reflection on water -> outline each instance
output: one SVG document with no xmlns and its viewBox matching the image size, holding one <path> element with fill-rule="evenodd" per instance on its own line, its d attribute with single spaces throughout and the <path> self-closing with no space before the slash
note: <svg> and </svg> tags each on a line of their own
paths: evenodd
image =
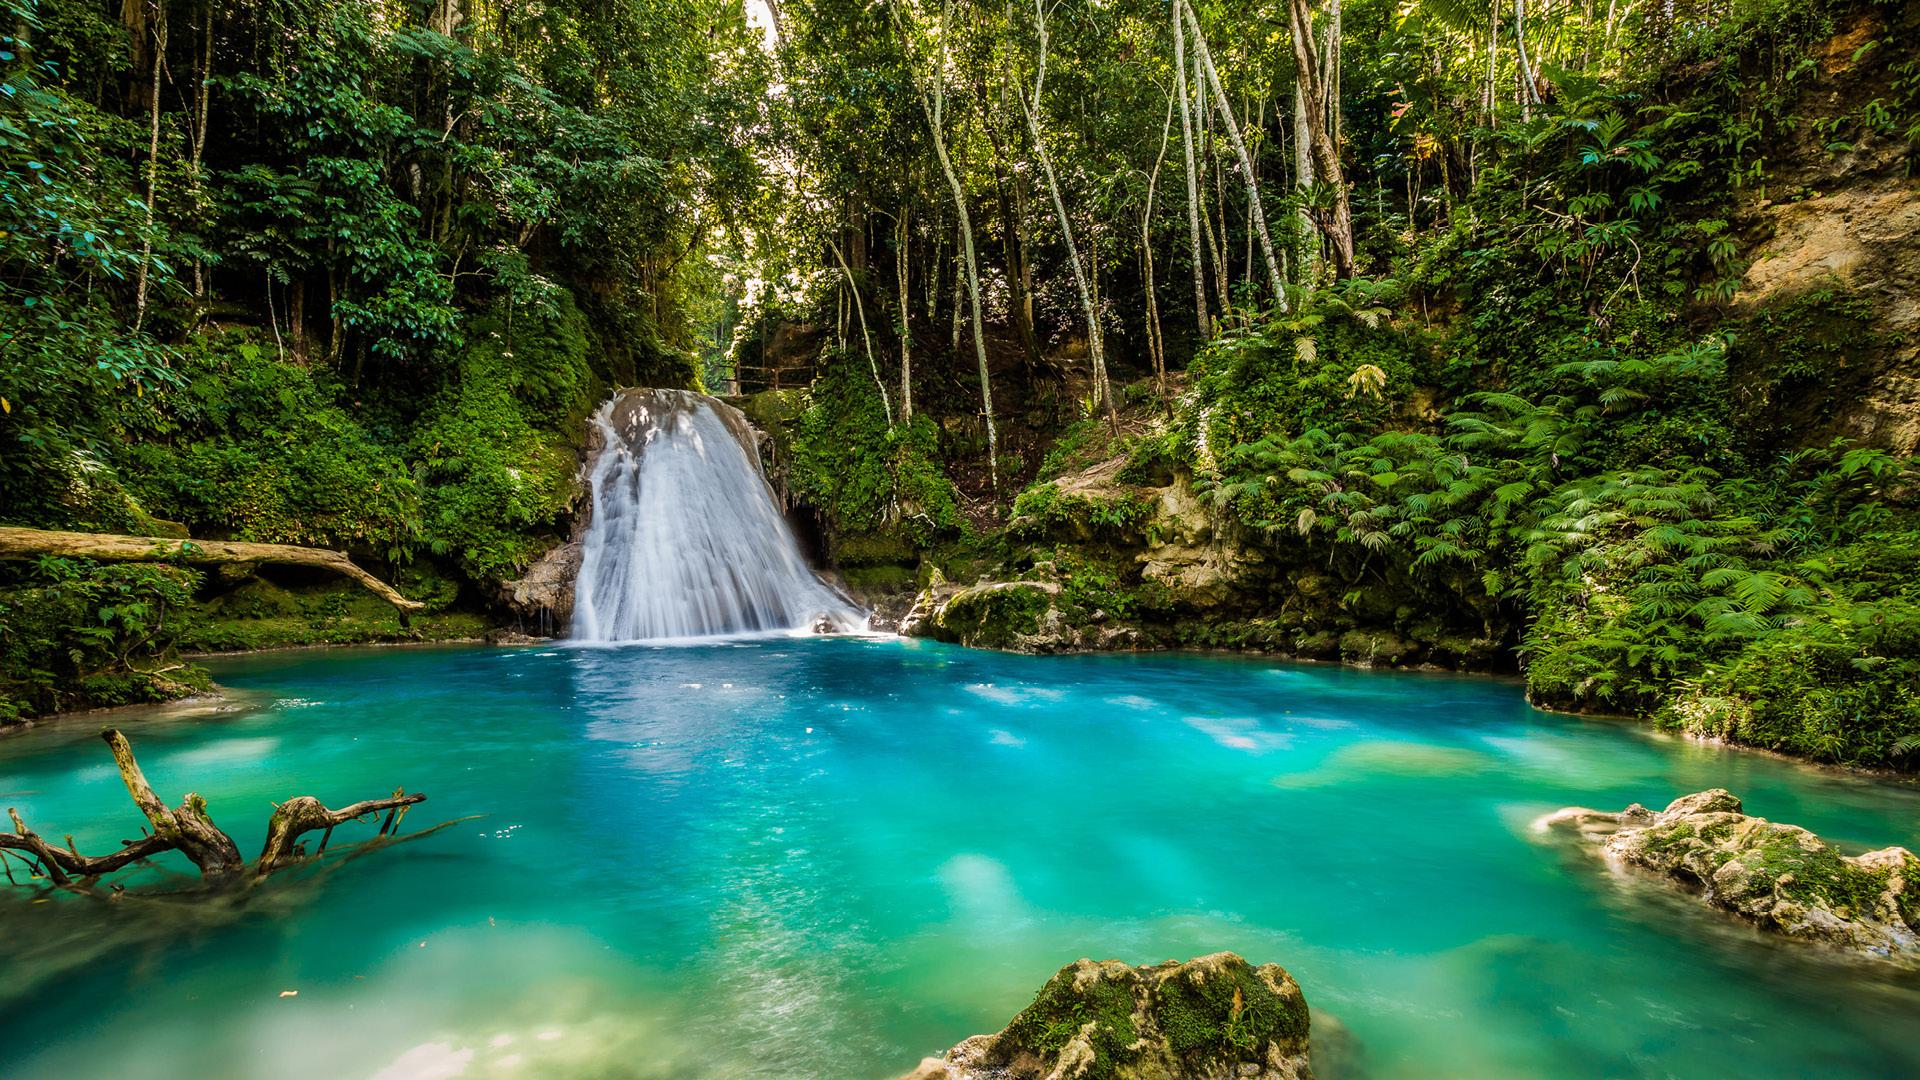
<svg viewBox="0 0 1920 1080">
<path fill-rule="evenodd" d="M 184 719 L 163 713 L 124 722 L 162 794 L 199 790 L 246 850 L 259 844 L 270 800 L 307 792 L 335 804 L 404 785 L 431 795 L 410 823 L 483 814 L 424 841 L 277 885 L 245 908 L 0 899 L 0 1036 L 6 1076 L 227 1077 L 889 1077 L 970 1034 L 1000 1027 L 1059 965 L 1086 954 L 1144 962 L 1229 949 L 1287 965 L 1372 1077 L 1885 1076 L 1920 1074 L 1920 986 L 1908 978 L 1778 944 L 1655 883 L 1528 832 L 1527 821 L 1562 805 L 1654 804 L 1711 785 L 1736 790 L 1752 811 L 1862 845 L 1920 844 L 1920 790 L 1529 710 L 1511 683 L 1199 657 L 1010 657 L 906 641 L 761 639 L 700 647 L 326 651 L 222 662 L 247 707 Z M 109 847 L 138 823 L 89 721 L 0 742 L 0 791 L 44 832 L 72 831 L 83 850 Z"/>
</svg>

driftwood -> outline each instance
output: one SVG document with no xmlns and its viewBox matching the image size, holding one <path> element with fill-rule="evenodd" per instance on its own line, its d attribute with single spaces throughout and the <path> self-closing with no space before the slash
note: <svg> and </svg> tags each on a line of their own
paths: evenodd
<svg viewBox="0 0 1920 1080">
<path fill-rule="evenodd" d="M 147 782 L 124 736 L 113 728 L 102 732 L 130 795 L 153 830 L 136 840 L 122 841 L 121 849 L 110 854 L 92 857 L 81 855 L 68 835 L 65 848 L 54 846 L 29 828 L 15 809 L 8 808 L 15 832 L 0 832 L 0 863 L 10 881 L 14 879 L 5 859 L 10 851 L 35 874 L 56 886 L 70 886 L 77 880 L 91 885 L 93 880 L 166 851 L 178 851 L 196 865 L 206 885 L 224 887 L 256 880 L 306 859 L 302 836 L 319 828 L 325 831 L 319 850 L 323 852 L 335 826 L 386 812 L 376 838 L 392 834 L 409 807 L 424 801 L 427 796 L 398 789 L 390 797 L 359 802 L 332 811 L 311 796 L 299 796 L 278 804 L 269 820 L 267 842 L 250 873 L 235 841 L 212 822 L 204 798 L 189 792 L 178 808 L 168 808 Z"/>
<path fill-rule="evenodd" d="M 15 527 L 0 527 L 0 559 L 23 559 L 44 556 L 64 556 L 112 561 L 168 561 L 195 564 L 248 564 L 267 563 L 313 567 L 346 575 L 393 606 L 399 612 L 403 626 L 410 615 L 423 609 L 423 603 L 409 599 L 356 564 L 343 553 L 326 549 L 266 543 L 179 539 L 156 537 L 41 530 Z"/>
</svg>

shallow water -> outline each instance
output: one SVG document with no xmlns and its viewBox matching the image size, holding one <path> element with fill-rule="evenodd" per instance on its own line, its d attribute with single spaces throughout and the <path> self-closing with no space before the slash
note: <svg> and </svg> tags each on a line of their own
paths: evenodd
<svg viewBox="0 0 1920 1080">
<path fill-rule="evenodd" d="M 893 1076 L 970 1034 L 999 1028 L 1060 964 L 1084 955 L 1148 962 L 1224 949 L 1286 966 L 1304 985 L 1323 1043 L 1337 1018 L 1367 1077 L 1885 1077 L 1920 1074 L 1920 982 L 1777 943 L 1528 830 L 1536 815 L 1571 803 L 1610 808 L 1725 785 L 1752 811 L 1861 845 L 1920 844 L 1920 790 L 1529 710 L 1514 683 L 1197 656 L 1015 657 L 909 641 L 780 639 L 685 647 L 346 650 L 265 655 L 219 663 L 217 676 L 252 706 L 216 716 L 126 722 L 149 778 L 170 801 L 192 786 L 251 855 L 273 799 L 308 792 L 334 805 L 407 786 L 430 794 L 408 826 L 482 814 L 436 835 L 275 886 L 239 915 L 122 902 L 100 913 L 69 900 L 0 902 L 0 1073 L 10 1077 Z M 88 720 L 0 742 L 0 798 L 48 835 L 73 829 L 83 851 L 131 836 L 139 820 Z"/>
</svg>

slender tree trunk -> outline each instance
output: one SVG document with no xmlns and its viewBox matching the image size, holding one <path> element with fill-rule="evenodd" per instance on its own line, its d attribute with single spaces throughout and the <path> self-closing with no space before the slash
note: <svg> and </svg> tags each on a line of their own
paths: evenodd
<svg viewBox="0 0 1920 1080">
<path fill-rule="evenodd" d="M 1197 321 L 1201 344 L 1211 337 L 1212 325 L 1207 306 L 1201 240 L 1200 208 L 1194 135 L 1186 73 L 1184 22 L 1181 14 L 1182 0 L 1172 0 L 1175 59 L 1176 88 L 1182 127 L 1188 213 Z"/>
<path fill-rule="evenodd" d="M 1246 184 L 1252 215 L 1278 309 L 1283 313 L 1289 309 L 1278 261 L 1269 233 L 1259 190 L 1258 178 L 1214 65 L 1203 33 L 1191 6 L 1180 0 L 1194 34 L 1195 50 L 1212 91 L 1216 107 L 1237 157 Z"/>
<path fill-rule="evenodd" d="M 954 0 L 946 0 L 940 26 L 939 61 L 930 96 L 919 73 L 913 72 L 917 90 L 928 122 L 936 155 L 953 197 L 962 244 L 988 447 L 990 485 L 997 491 L 999 478 L 997 461 L 998 437 L 993 408 L 990 370 L 985 340 L 977 261 L 966 192 L 949 155 L 943 126 L 945 69 L 948 29 L 951 19 Z M 896 18 L 901 18 L 898 5 L 889 5 Z"/>
<path fill-rule="evenodd" d="M 1206 105 L 1205 79 L 1196 53 L 1193 59 L 1193 82 L 1201 98 L 1201 183 L 1203 190 L 1202 213 L 1219 308 L 1223 320 L 1233 307 L 1230 281 L 1225 260 L 1225 184 L 1217 166 L 1218 146 L 1212 128 L 1212 109 Z M 1205 199 L 1208 190 L 1213 194 L 1212 212 L 1208 214 Z M 1213 181 L 1208 189 L 1209 178 Z"/>
<path fill-rule="evenodd" d="M 1245 238 L 1242 282 L 1252 287 L 1256 278 L 1254 243 L 1254 223 L 1252 219 L 1251 207 L 1249 205 L 1246 224 L 1243 230 Z M 1264 99 L 1260 104 L 1260 112 L 1257 119 L 1251 112 L 1248 102 L 1243 98 L 1242 121 L 1246 131 L 1255 132 L 1262 130 L 1264 126 Z M 1258 144 L 1249 143 L 1249 149 L 1253 154 L 1256 168 L 1258 164 Z"/>
<path fill-rule="evenodd" d="M 1039 120 L 1047 65 L 1048 37 L 1044 0 L 1035 0 L 1035 15 L 1038 40 L 1038 61 L 1035 86 L 1031 100 L 1020 87 L 1017 93 L 1042 170 L 1066 247 L 1087 328 L 1089 352 L 1096 405 L 1105 409 L 1111 430 L 1118 432 L 1117 412 L 1108 383 L 1102 327 L 1089 277 L 1098 270 L 1083 263 L 1071 220 L 1066 208 Z"/>
<path fill-rule="evenodd" d="M 892 408 L 888 391 L 879 370 L 877 359 L 874 353 L 868 324 L 864 314 L 864 305 L 858 284 L 839 245 L 830 238 L 828 242 L 843 273 L 862 334 L 864 347 L 874 381 L 883 405 L 883 410 L 889 429 L 894 425 Z"/>
<path fill-rule="evenodd" d="M 205 191 L 203 165 L 210 107 L 210 91 L 213 44 L 213 0 L 204 0 L 200 40 L 200 68 L 192 139 L 190 172 L 192 187 L 192 203 L 197 216 L 205 210 Z M 206 269 L 202 259 L 196 255 L 193 261 L 193 286 L 196 301 L 206 296 Z"/>
<path fill-rule="evenodd" d="M 1520 99 L 1523 121 L 1530 120 L 1532 106 L 1540 103 L 1537 91 L 1534 71 L 1527 49 L 1525 33 L 1525 0 L 1514 0 L 1515 40 L 1519 66 Z"/>
<path fill-rule="evenodd" d="M 1302 276 L 1310 280 L 1317 277 L 1320 261 L 1320 247 L 1319 234 L 1309 202 L 1315 180 L 1311 149 L 1312 135 L 1309 125 L 1304 89 L 1301 83 L 1296 81 L 1293 97 L 1294 161 L 1296 184 L 1300 200 L 1298 214 L 1301 233 Z"/>
<path fill-rule="evenodd" d="M 1498 16 L 1499 0 L 1490 0 L 1488 51 L 1488 63 L 1484 102 L 1487 126 L 1491 130 L 1497 128 L 1497 66 L 1498 44 Z"/>
<path fill-rule="evenodd" d="M 1288 0 L 1291 40 L 1298 76 L 1304 85 L 1311 151 L 1317 180 L 1332 189 L 1333 205 L 1330 217 L 1325 223 L 1324 230 L 1333 252 L 1336 274 L 1341 277 L 1350 276 L 1354 269 L 1354 244 L 1351 208 L 1337 145 L 1331 137 L 1325 113 L 1321 106 L 1323 84 L 1316 54 L 1308 0 Z"/>
<path fill-rule="evenodd" d="M 912 421 L 911 304 L 909 281 L 910 211 L 903 205 L 898 219 L 898 240 L 896 246 L 896 265 L 899 293 L 899 308 L 901 423 L 908 424 Z"/>
<path fill-rule="evenodd" d="M 298 363 L 306 367 L 308 360 L 308 347 L 305 328 L 305 281 L 297 276 L 287 285 L 289 335 L 292 340 L 292 349 Z"/>
<path fill-rule="evenodd" d="M 1343 32 L 1341 0 L 1330 0 L 1328 7 L 1327 31 L 1323 49 L 1323 62 L 1320 69 L 1322 80 L 1322 108 L 1329 140 L 1336 148 L 1343 142 L 1341 107 L 1341 77 Z"/>
<path fill-rule="evenodd" d="M 1041 349 L 1035 325 L 1030 272 L 1027 268 L 1027 245 L 1022 226 L 1024 219 L 1024 204 L 1019 192 L 1019 178 L 1012 172 L 1011 159 L 989 115 L 983 115 L 983 125 L 992 153 L 995 190 L 1001 221 L 1000 233 L 1010 292 L 1009 314 L 1030 370 L 1037 370 L 1041 361 Z M 982 100 L 987 95 L 983 79 L 977 86 Z"/>
<path fill-rule="evenodd" d="M 145 189 L 145 229 L 142 237 L 140 262 L 137 272 L 134 330 L 138 332 L 143 325 L 148 303 L 153 232 L 156 226 L 156 208 L 161 117 L 160 89 L 168 37 L 167 0 L 152 0 L 154 9 L 151 29 L 154 45 L 148 101 L 150 116 L 150 137 Z"/>
<path fill-rule="evenodd" d="M 963 254 L 963 246 L 960 241 L 960 227 L 956 224 L 956 236 L 954 253 L 952 260 L 954 265 L 953 276 L 951 318 L 951 350 L 957 354 L 960 349 L 965 317 L 966 278 L 962 264 Z"/>
<path fill-rule="evenodd" d="M 939 299 L 942 294 L 941 286 L 944 276 L 946 238 L 943 220 L 936 216 L 933 221 L 932 232 L 934 239 L 933 256 L 926 275 L 926 314 L 929 321 L 936 320 L 939 310 Z"/>
<path fill-rule="evenodd" d="M 1145 206 L 1142 211 L 1141 231 L 1142 272 L 1147 312 L 1147 325 L 1149 344 L 1155 375 L 1157 396 L 1164 402 L 1166 398 L 1166 365 L 1165 346 L 1158 305 L 1153 255 L 1152 226 L 1157 180 L 1170 141 L 1174 107 L 1174 95 L 1170 94 L 1162 139 L 1150 176 Z"/>
</svg>

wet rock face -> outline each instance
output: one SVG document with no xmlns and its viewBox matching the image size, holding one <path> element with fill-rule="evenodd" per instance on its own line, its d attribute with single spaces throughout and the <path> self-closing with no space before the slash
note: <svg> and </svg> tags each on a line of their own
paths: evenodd
<svg viewBox="0 0 1920 1080">
<path fill-rule="evenodd" d="M 551 549 L 518 579 L 502 583 L 500 590 L 500 603 L 520 617 L 524 623 L 544 635 L 564 634 L 571 623 L 575 584 L 582 558 L 582 546 L 578 539 Z"/>
<path fill-rule="evenodd" d="M 1068 629 L 1055 603 L 1062 587 L 1054 581 L 987 582 L 957 589 L 937 579 L 925 590 L 901 622 L 901 633 L 973 647 L 1032 652 L 1055 652 L 1063 643 L 1059 636 Z"/>
<path fill-rule="evenodd" d="M 1743 814 L 1740 799 L 1721 788 L 1683 796 L 1658 813 L 1636 804 L 1617 814 L 1572 807 L 1545 818 L 1544 825 L 1571 828 L 1596 841 L 1608 857 L 1658 872 L 1698 890 L 1705 901 L 1780 934 L 1920 968 L 1920 858 L 1898 846 L 1850 857 L 1806 829 Z"/>
<path fill-rule="evenodd" d="M 899 633 L 973 647 L 1039 654 L 1071 651 L 1132 649 L 1140 646 L 1140 631 L 1132 626 L 1110 623 L 1103 611 L 1093 611 L 1078 620 L 1060 607 L 1062 584 L 1048 580 L 1018 580 L 1002 582 L 984 582 L 959 589 L 938 580 L 923 591 L 899 624 Z"/>
<path fill-rule="evenodd" d="M 1308 1059 L 1309 1012 L 1298 984 L 1278 965 L 1253 966 L 1235 954 L 1223 952 L 1185 962 L 1133 967 L 1117 961 L 1082 960 L 1061 969 L 1002 1032 L 969 1038 L 940 1058 L 928 1058 L 906 1080 L 1312 1080 Z"/>
</svg>

